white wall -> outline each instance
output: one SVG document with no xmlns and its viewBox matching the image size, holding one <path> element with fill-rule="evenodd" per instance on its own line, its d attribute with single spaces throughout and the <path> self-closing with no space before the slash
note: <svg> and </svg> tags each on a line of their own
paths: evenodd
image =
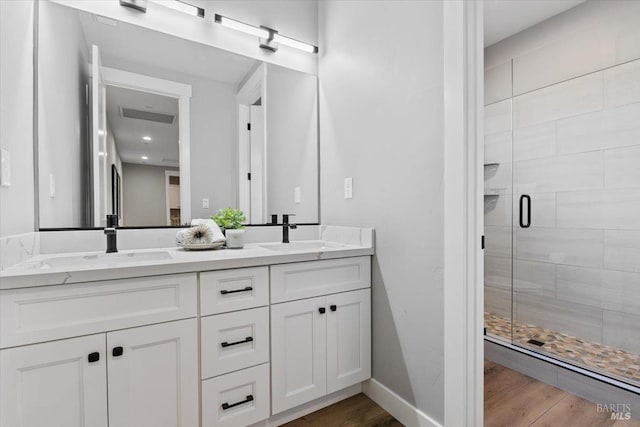
<svg viewBox="0 0 640 427">
<path fill-rule="evenodd" d="M 86 103 L 86 86 L 89 82 L 89 55 L 82 28 L 76 14 L 69 14 L 67 10 L 46 2 L 39 2 L 38 91 L 38 110 L 39 198 L 40 228 L 79 227 L 88 226 L 86 212 L 88 183 L 86 173 L 89 138 L 87 127 L 88 107 Z M 50 173 L 55 177 L 55 197 L 50 196 Z M 75 116 L 79 120 L 69 120 Z"/>
<path fill-rule="evenodd" d="M 640 318 L 640 70 L 640 2 L 618 1 L 590 1 L 487 48 L 485 163 L 500 163 L 496 174 L 485 179 L 485 189 L 500 191 L 496 204 L 485 208 L 486 239 L 485 276 L 486 311 L 511 318 L 511 289 L 513 273 L 515 319 L 590 341 L 640 353 L 640 335 L 637 330 Z M 532 195 L 533 216 L 531 228 L 521 229 L 510 213 L 516 212 L 520 194 Z M 515 198 L 511 198 L 512 168 Z M 511 241 L 512 220 L 516 237 Z M 512 252 L 515 260 L 511 269 Z"/>
<path fill-rule="evenodd" d="M 8 151 L 11 157 L 11 187 L 0 187 L 0 238 L 34 231 L 34 184 L 33 151 L 33 17 L 34 6 L 32 1 L 0 1 L 0 147 Z"/>
<path fill-rule="evenodd" d="M 336 225 L 354 225 L 376 228 L 376 252 L 373 265 L 373 377 L 440 423 L 444 419 L 443 253 L 443 4 L 439 1 L 323 1 L 319 3 L 320 67 L 321 203 L 322 223 Z M 343 181 L 344 177 L 353 177 L 353 199 L 343 199 Z"/>
<path fill-rule="evenodd" d="M 165 170 L 178 170 L 174 168 L 127 163 L 123 163 L 123 171 L 121 176 L 123 199 L 123 226 L 162 226 L 167 225 L 166 207 Z"/>
<path fill-rule="evenodd" d="M 318 222 L 318 119 L 317 80 L 316 76 L 305 74 L 267 63 L 266 88 L 266 102 L 267 116 L 266 120 L 267 142 L 267 214 L 275 213 L 279 214 L 291 213 L 296 215 L 292 222 L 309 223 Z M 300 203 L 295 203 L 294 187 L 300 187 Z"/>
</svg>

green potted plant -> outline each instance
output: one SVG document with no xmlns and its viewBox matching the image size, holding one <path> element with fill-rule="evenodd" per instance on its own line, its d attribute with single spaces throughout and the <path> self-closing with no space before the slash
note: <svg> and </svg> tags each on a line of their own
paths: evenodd
<svg viewBox="0 0 640 427">
<path fill-rule="evenodd" d="M 211 217 L 215 223 L 223 229 L 225 233 L 227 248 L 243 248 L 244 244 L 244 237 L 246 217 L 240 209 L 226 208 L 218 210 L 216 215 Z"/>
</svg>

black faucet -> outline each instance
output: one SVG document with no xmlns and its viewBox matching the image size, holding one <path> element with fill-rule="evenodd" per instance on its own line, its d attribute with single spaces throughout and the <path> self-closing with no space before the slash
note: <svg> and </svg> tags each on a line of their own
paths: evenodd
<svg viewBox="0 0 640 427">
<path fill-rule="evenodd" d="M 118 215 L 114 214 L 108 214 L 106 217 L 106 226 L 104 229 L 104 233 L 107 237 L 107 246 L 106 253 L 111 253 L 118 252 L 117 247 L 117 237 L 116 230 L 118 223 Z"/>
<path fill-rule="evenodd" d="M 283 232 L 282 243 L 290 243 L 289 238 L 289 229 L 297 229 L 297 225 L 295 224 L 289 224 L 289 217 L 291 216 L 295 216 L 295 214 L 283 214 Z"/>
</svg>

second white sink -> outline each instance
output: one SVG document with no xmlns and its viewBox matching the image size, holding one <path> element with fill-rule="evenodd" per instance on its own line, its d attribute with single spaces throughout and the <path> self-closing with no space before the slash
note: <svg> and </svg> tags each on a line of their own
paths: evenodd
<svg viewBox="0 0 640 427">
<path fill-rule="evenodd" d="M 320 250 L 334 249 L 344 247 L 344 245 L 336 243 L 327 242 L 323 241 L 296 241 L 289 243 L 272 243 L 260 245 L 263 248 L 270 250 L 282 252 L 313 250 L 313 251 Z"/>
</svg>

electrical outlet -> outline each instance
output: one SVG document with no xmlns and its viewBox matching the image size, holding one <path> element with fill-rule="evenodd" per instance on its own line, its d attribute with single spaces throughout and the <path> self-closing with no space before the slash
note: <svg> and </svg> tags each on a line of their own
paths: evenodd
<svg viewBox="0 0 640 427">
<path fill-rule="evenodd" d="M 0 149 L 0 185 L 6 187 L 11 186 L 11 170 L 10 153 L 4 149 Z"/>
<path fill-rule="evenodd" d="M 352 199 L 353 197 L 353 178 L 349 177 L 344 179 L 344 198 L 347 199 Z"/>
<path fill-rule="evenodd" d="M 296 204 L 300 204 L 301 202 L 301 190 L 299 186 L 296 186 L 294 189 L 294 203 Z"/>
<path fill-rule="evenodd" d="M 203 198 L 202 201 L 202 208 L 205 209 L 209 209 L 209 199 L 207 198 Z"/>
</svg>

